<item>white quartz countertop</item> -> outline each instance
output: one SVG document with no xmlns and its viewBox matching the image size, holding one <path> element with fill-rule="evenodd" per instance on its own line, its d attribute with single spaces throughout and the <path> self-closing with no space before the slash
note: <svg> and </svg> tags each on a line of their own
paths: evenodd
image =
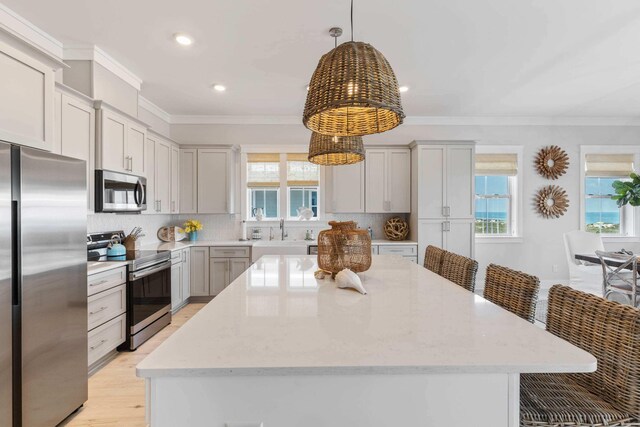
<svg viewBox="0 0 640 427">
<path fill-rule="evenodd" d="M 199 240 L 193 241 L 185 240 L 177 242 L 161 242 L 142 245 L 141 249 L 162 250 L 169 250 L 171 251 L 178 250 L 190 247 L 205 247 L 228 246 L 252 246 L 257 242 L 262 242 L 262 244 L 268 244 L 270 240 L 266 239 L 255 241 L 250 240 L 246 241 L 233 240 L 227 241 L 215 241 Z M 408 240 L 400 241 L 395 241 L 379 239 L 372 240 L 372 245 L 417 245 L 417 242 Z M 304 240 L 286 240 L 292 244 L 301 245 L 299 244 L 313 245 L 317 245 L 317 240 L 312 240 L 308 241 Z M 274 240 L 273 242 L 281 242 L 278 240 Z"/>
<path fill-rule="evenodd" d="M 259 260 L 170 337 L 136 367 L 140 377 L 247 375 L 469 373 L 591 372 L 596 369 L 596 359 L 586 352 L 412 262 L 393 256 L 374 256 L 371 269 L 359 275 L 368 294 L 362 295 L 354 291 L 338 289 L 332 279 L 316 280 L 313 273 L 317 268 L 315 256 L 265 256 Z"/>
</svg>

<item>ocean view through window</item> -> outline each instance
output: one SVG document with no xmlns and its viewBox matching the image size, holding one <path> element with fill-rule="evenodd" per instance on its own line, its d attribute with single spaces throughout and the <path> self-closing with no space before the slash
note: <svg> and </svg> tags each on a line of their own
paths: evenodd
<svg viewBox="0 0 640 427">
<path fill-rule="evenodd" d="M 518 154 L 516 147 L 493 147 L 497 152 L 481 152 L 476 154 L 475 165 L 475 232 L 477 236 L 494 237 L 512 237 L 516 235 L 516 210 L 515 201 L 517 196 Z"/>
<path fill-rule="evenodd" d="M 475 177 L 476 199 L 476 213 L 475 230 L 478 234 L 501 235 L 511 235 L 510 218 L 510 211 L 511 197 L 509 189 L 509 176 L 488 176 L 478 175 Z"/>
</svg>

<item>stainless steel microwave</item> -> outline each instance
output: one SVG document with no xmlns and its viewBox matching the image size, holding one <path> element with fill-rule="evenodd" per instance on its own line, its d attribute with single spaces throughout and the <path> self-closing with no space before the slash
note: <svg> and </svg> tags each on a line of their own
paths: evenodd
<svg viewBox="0 0 640 427">
<path fill-rule="evenodd" d="M 96 170 L 95 189 L 95 195 L 96 199 L 95 208 L 95 212 L 120 212 L 139 213 L 146 210 L 146 178 L 132 175 L 104 170 Z"/>
</svg>

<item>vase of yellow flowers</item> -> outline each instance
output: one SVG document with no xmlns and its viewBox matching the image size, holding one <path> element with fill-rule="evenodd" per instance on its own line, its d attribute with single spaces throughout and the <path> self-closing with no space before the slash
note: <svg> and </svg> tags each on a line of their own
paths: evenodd
<svg viewBox="0 0 640 427">
<path fill-rule="evenodd" d="M 201 222 L 197 220 L 192 219 L 188 219 L 184 224 L 184 231 L 189 234 L 189 241 L 193 241 L 197 240 L 197 235 L 199 230 L 202 230 L 203 227 Z"/>
</svg>

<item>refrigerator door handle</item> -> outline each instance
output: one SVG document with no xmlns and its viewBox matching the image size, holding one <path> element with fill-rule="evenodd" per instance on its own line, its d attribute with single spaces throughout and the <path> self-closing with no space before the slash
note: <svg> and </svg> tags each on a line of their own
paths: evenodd
<svg viewBox="0 0 640 427">
<path fill-rule="evenodd" d="M 20 305 L 20 284 L 19 275 L 20 271 L 19 258 L 18 254 L 20 249 L 18 235 L 19 237 L 19 226 L 18 221 L 19 215 L 18 200 L 12 200 L 11 205 L 11 232 L 13 237 L 11 243 L 13 256 L 11 257 L 12 261 L 12 272 L 11 276 L 12 280 L 12 303 L 15 307 Z"/>
</svg>

